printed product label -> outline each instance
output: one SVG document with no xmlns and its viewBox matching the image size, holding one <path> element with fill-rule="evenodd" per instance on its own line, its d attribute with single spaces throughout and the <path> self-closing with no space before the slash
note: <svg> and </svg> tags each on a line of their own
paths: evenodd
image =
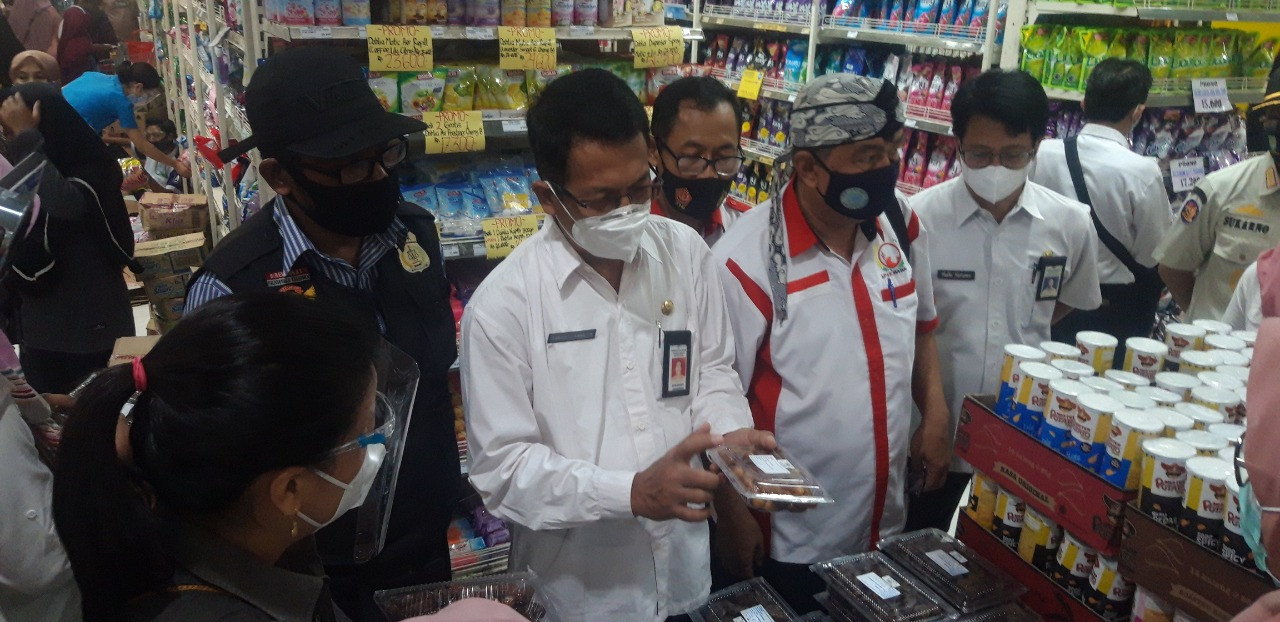
<svg viewBox="0 0 1280 622">
<path fill-rule="evenodd" d="M 934 550 L 926 553 L 927 557 L 951 576 L 960 576 L 968 573 L 967 569 L 955 559 L 942 550 Z"/>
<path fill-rule="evenodd" d="M 734 622 L 776 622 L 768 613 L 763 605 L 757 605 L 741 612 L 734 618 Z"/>
<path fill-rule="evenodd" d="M 1170 460 L 1147 454 L 1143 461 L 1143 478 L 1139 504 L 1141 509 L 1159 523 L 1171 528 L 1178 528 L 1181 515 L 1182 500 L 1185 493 L 1187 481 L 1187 472 L 1185 462 L 1176 460 Z"/>
<path fill-rule="evenodd" d="M 898 583 L 890 577 L 877 575 L 873 573 L 868 573 L 857 576 L 857 579 L 880 598 L 885 600 L 895 598 L 902 594 L 896 589 Z"/>
<path fill-rule="evenodd" d="M 1221 548 L 1221 535 L 1226 503 L 1226 487 L 1224 483 L 1208 481 L 1200 477 L 1192 475 L 1186 483 L 1186 492 L 1181 516 L 1179 520 L 1179 528 L 1182 533 L 1204 547 L 1218 552 Z"/>
<path fill-rule="evenodd" d="M 766 474 L 775 475 L 782 475 L 789 474 L 792 470 L 792 466 L 787 460 L 781 459 L 771 455 L 750 455 L 749 457 L 756 467 Z"/>
</svg>

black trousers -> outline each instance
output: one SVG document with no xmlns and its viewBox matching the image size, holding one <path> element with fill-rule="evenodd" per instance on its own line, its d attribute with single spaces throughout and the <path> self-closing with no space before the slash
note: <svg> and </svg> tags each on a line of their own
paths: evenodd
<svg viewBox="0 0 1280 622">
<path fill-rule="evenodd" d="M 1098 309 L 1087 311 L 1075 310 L 1054 325 L 1051 330 L 1053 340 L 1074 345 L 1076 332 L 1088 330 L 1104 332 L 1117 338 L 1119 342 L 1116 354 L 1116 361 L 1123 361 L 1125 340 L 1130 337 L 1149 337 L 1155 322 L 1155 309 L 1160 294 L 1135 284 L 1103 284 L 1100 289 L 1103 302 Z"/>
<path fill-rule="evenodd" d="M 963 500 L 963 494 L 972 476 L 971 473 L 949 472 L 945 483 L 938 489 L 909 498 L 907 515 L 904 532 L 909 532 L 932 528 L 948 531 Z"/>
<path fill-rule="evenodd" d="M 23 345 L 20 349 L 20 362 L 29 385 L 39 393 L 67 394 L 90 374 L 105 367 L 111 355 L 111 350 L 88 353 L 69 353 L 38 349 Z"/>
</svg>

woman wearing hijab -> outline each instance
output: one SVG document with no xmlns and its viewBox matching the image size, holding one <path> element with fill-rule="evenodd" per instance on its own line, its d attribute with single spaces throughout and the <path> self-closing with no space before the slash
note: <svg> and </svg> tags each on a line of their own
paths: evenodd
<svg viewBox="0 0 1280 622">
<path fill-rule="evenodd" d="M 45 51 L 52 55 L 56 55 L 58 27 L 61 21 L 61 16 L 49 0 L 16 0 L 8 16 L 8 22 L 17 38 L 26 49 Z"/>
<path fill-rule="evenodd" d="M 115 42 L 115 36 L 97 2 L 93 0 L 82 0 L 77 4 L 69 8 L 64 14 L 58 45 L 57 61 L 68 84 L 85 73 L 95 69 L 96 55 L 110 52 Z M 102 40 L 104 36 L 109 36 L 110 40 Z M 102 24 L 106 24 L 105 33 Z"/>
<path fill-rule="evenodd" d="M 98 137 L 51 84 L 30 83 L 14 87 L 15 93 L 0 104 L 0 119 L 13 137 L 9 146 L 15 162 L 33 154 L 48 161 L 37 195 L 48 216 L 48 246 L 56 262 L 50 271 L 30 281 L 19 281 L 17 288 L 22 339 L 21 360 L 32 386 L 45 393 L 68 393 L 83 377 L 106 364 L 116 338 L 134 334 L 133 317 L 122 270 L 133 254 L 133 236 L 120 190 L 122 172 Z"/>
<path fill-rule="evenodd" d="M 44 52 L 36 50 L 28 50 L 15 55 L 10 63 L 8 76 L 11 84 L 23 84 L 35 82 L 58 84 L 61 82 L 61 71 L 57 60 L 52 56 Z"/>
</svg>

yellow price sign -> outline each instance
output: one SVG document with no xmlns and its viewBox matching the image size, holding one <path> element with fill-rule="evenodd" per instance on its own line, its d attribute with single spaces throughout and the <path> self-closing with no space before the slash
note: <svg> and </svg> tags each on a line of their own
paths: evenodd
<svg viewBox="0 0 1280 622">
<path fill-rule="evenodd" d="M 763 72 L 756 70 L 744 70 L 742 75 L 737 94 L 741 98 L 752 100 L 757 100 L 763 83 Z"/>
<path fill-rule="evenodd" d="M 481 223 L 485 242 L 485 256 L 490 259 L 499 259 L 508 256 L 520 243 L 538 231 L 538 218 L 534 215 L 525 215 L 510 217 L 499 217 L 483 219 Z"/>
<path fill-rule="evenodd" d="M 423 113 L 423 120 L 427 127 L 425 131 L 426 149 L 427 154 L 457 153 L 483 151 L 485 147 L 485 136 L 482 113 L 478 111 L 429 111 Z"/>
<path fill-rule="evenodd" d="M 634 63 L 635 68 L 663 67 L 682 64 L 685 50 L 683 28 L 676 26 L 669 27 L 632 28 Z"/>
<path fill-rule="evenodd" d="M 430 26 L 396 25 L 369 25 L 365 27 L 368 41 L 370 70 L 375 72 L 390 71 L 420 72 L 431 71 L 434 66 L 434 52 Z"/>
<path fill-rule="evenodd" d="M 557 58 L 556 32 L 554 28 L 534 27 L 498 27 L 499 49 L 499 67 L 505 70 L 532 70 L 555 69 Z"/>
</svg>

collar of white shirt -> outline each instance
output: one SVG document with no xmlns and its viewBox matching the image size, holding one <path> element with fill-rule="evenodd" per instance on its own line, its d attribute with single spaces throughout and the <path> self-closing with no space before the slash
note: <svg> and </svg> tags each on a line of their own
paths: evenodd
<svg viewBox="0 0 1280 622">
<path fill-rule="evenodd" d="M 1087 136 L 1111 141 L 1120 145 L 1126 149 L 1131 149 L 1130 140 L 1123 134 L 1117 130 L 1098 124 L 1092 123 L 1088 123 L 1080 130 L 1080 136 Z"/>
<path fill-rule="evenodd" d="M 546 232 L 547 245 L 550 250 L 555 279 L 558 287 L 563 289 L 570 275 L 580 269 L 592 269 L 582 258 L 557 223 L 549 221 L 555 220 L 553 216 L 548 215 L 543 228 Z M 654 239 L 651 223 L 646 225 L 641 242 L 640 248 L 656 262 L 661 263 L 662 261 L 657 244 Z M 637 261 L 633 259 L 631 263 Z"/>
<path fill-rule="evenodd" d="M 958 228 L 971 218 L 976 217 L 983 209 L 972 196 L 962 177 L 955 180 L 955 185 L 952 191 L 953 198 L 952 202 L 955 218 L 955 224 Z M 1037 219 L 1043 220 L 1043 216 L 1035 201 L 1036 188 L 1032 181 L 1027 181 L 1016 204 L 1005 218 L 1016 217 L 1019 213 L 1024 212 Z"/>
</svg>

